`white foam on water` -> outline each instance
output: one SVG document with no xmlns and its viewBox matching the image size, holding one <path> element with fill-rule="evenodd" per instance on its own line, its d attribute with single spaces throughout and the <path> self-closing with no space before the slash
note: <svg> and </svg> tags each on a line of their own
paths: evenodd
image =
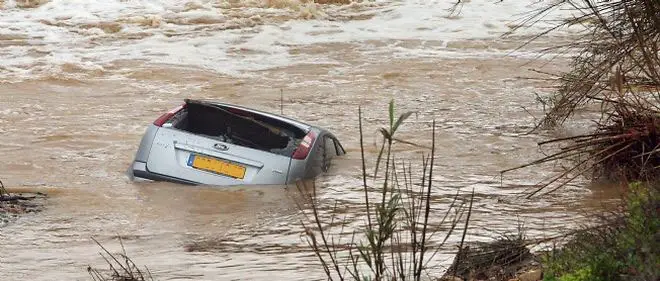
<svg viewBox="0 0 660 281">
<path fill-rule="evenodd" d="M 110 62 L 120 59 L 141 60 L 154 64 L 162 63 L 196 67 L 233 75 L 299 63 L 333 62 L 323 53 L 316 53 L 312 56 L 303 54 L 290 55 L 290 48 L 325 43 L 356 43 L 365 52 L 392 51 L 388 45 L 377 47 L 361 43 L 370 41 L 409 40 L 441 42 L 432 46 L 399 47 L 395 52 L 397 57 L 456 56 L 456 50 L 447 51 L 446 43 L 453 41 L 496 38 L 511 29 L 524 14 L 550 3 L 542 1 L 469 1 L 451 13 L 453 1 L 380 1 L 335 5 L 302 4 L 294 0 L 284 3 L 263 0 L 242 2 L 165 0 L 155 1 L 133 0 L 53 0 L 35 8 L 18 8 L 15 1 L 9 0 L 0 11 L 0 37 L 24 38 L 20 44 L 13 43 L 16 39 L 6 44 L 0 39 L 0 71 L 0 80 L 24 79 L 57 73 L 65 63 L 80 65 L 82 69 L 101 69 Z M 550 26 L 552 22 L 540 22 L 533 28 L 521 30 L 519 34 L 532 34 Z M 493 50 L 477 51 L 465 51 L 468 56 L 489 56 L 498 52 Z M 548 18 L 556 18 L 567 15 L 567 11 L 556 11 Z M 269 8 L 268 4 L 285 8 Z"/>
</svg>

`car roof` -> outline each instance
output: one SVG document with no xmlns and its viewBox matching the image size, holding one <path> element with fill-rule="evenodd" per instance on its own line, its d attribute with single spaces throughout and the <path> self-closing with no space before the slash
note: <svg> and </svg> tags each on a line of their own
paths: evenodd
<svg viewBox="0 0 660 281">
<path fill-rule="evenodd" d="M 312 128 L 316 128 L 316 127 L 303 122 L 298 121 L 284 116 L 279 115 L 258 110 L 238 105 L 220 102 L 214 101 L 205 100 L 201 100 L 185 99 L 185 103 L 192 102 L 201 103 L 205 103 L 231 108 L 239 109 L 248 112 L 257 114 L 271 118 L 290 124 L 303 130 L 308 131 Z M 317 129 L 324 131 L 326 131 L 318 127 Z"/>
</svg>

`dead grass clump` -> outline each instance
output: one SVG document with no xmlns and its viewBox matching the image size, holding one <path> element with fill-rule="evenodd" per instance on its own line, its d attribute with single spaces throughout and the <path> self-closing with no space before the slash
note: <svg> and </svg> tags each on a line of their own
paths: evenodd
<svg viewBox="0 0 660 281">
<path fill-rule="evenodd" d="M 473 243 L 459 250 L 452 264 L 445 275 L 445 277 L 453 276 L 462 278 L 464 280 L 507 280 L 515 278 L 521 270 L 527 270 L 530 264 L 535 258 L 528 248 L 528 241 L 524 238 L 524 234 L 521 232 L 516 235 L 504 235 L 494 241 L 486 243 L 482 242 Z"/>
<path fill-rule="evenodd" d="M 660 158 L 657 153 L 660 146 L 660 116 L 655 112 L 638 113 L 634 112 L 619 112 L 610 125 L 599 128 L 599 137 L 594 137 L 592 142 L 602 141 L 602 143 L 593 145 L 603 151 L 602 155 L 595 164 L 594 173 L 596 178 L 611 180 L 625 179 L 634 180 L 659 178 L 660 170 L 656 169 L 660 166 Z M 613 151 L 606 155 L 607 151 Z"/>
<path fill-rule="evenodd" d="M 100 255 L 109 266 L 109 270 L 103 272 L 89 266 L 88 266 L 87 270 L 94 281 L 138 281 L 153 280 L 151 273 L 145 265 L 144 271 L 140 270 L 139 268 L 127 255 L 123 244 L 121 238 L 119 238 L 120 244 L 122 249 L 121 253 L 112 254 L 102 245 L 95 239 L 91 238 L 103 251 Z"/>
</svg>

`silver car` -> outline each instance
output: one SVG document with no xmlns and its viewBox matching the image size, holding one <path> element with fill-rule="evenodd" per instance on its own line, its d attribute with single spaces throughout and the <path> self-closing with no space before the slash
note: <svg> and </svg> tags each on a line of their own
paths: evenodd
<svg viewBox="0 0 660 281">
<path fill-rule="evenodd" d="M 267 184 L 287 184 L 300 180 L 312 178 L 328 170 L 333 157 L 345 154 L 345 150 L 335 136 L 326 130 L 284 117 L 230 104 L 186 99 L 184 104 L 162 115 L 148 127 L 142 139 L 134 160 L 129 170 L 129 175 L 133 178 L 192 184 L 224 185 Z"/>
</svg>

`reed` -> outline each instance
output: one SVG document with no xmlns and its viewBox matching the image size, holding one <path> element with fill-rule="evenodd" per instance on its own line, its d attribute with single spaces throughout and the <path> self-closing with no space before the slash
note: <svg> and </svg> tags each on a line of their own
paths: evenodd
<svg viewBox="0 0 660 281">
<path fill-rule="evenodd" d="M 407 118 L 411 116 L 413 112 L 406 112 L 395 118 L 394 100 L 389 105 L 389 126 L 378 129 L 383 138 L 374 167 L 373 176 L 367 172 L 361 110 L 358 111 L 362 169 L 362 187 L 364 191 L 364 204 L 365 212 L 362 223 L 349 232 L 345 231 L 345 222 L 343 218 L 337 218 L 336 214 L 340 204 L 336 202 L 326 205 L 318 198 L 317 189 L 313 182 L 300 182 L 297 186 L 305 201 L 299 207 L 305 215 L 303 222 L 308 243 L 321 263 L 328 280 L 420 280 L 427 277 L 429 264 L 458 227 L 464 215 L 467 215 L 463 231 L 466 231 L 472 204 L 461 203 L 458 192 L 448 207 L 440 212 L 433 210 L 431 199 L 434 185 L 435 121 L 433 126 L 431 151 L 421 156 L 421 170 L 418 176 L 414 176 L 411 163 L 404 160 L 397 161 L 394 157 L 392 147 L 402 142 L 397 141 L 397 132 Z M 331 219 L 321 217 L 321 210 L 330 210 Z M 332 232 L 332 226 L 340 227 L 339 232 Z M 439 223 L 431 223 L 431 219 L 440 219 Z"/>
</svg>

